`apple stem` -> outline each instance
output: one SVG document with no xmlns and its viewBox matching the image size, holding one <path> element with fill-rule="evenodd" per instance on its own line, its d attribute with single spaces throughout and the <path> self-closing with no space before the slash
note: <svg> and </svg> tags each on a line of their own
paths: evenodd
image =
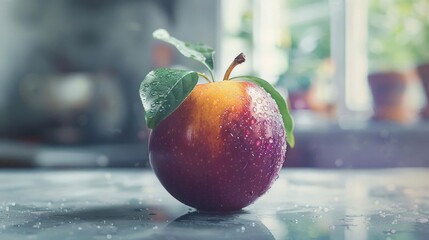
<svg viewBox="0 0 429 240">
<path fill-rule="evenodd" d="M 214 81 L 209 80 L 209 79 L 204 73 L 198 72 L 197 73 L 199 76 L 204 78 L 208 83 L 212 83 Z"/>
<path fill-rule="evenodd" d="M 245 62 L 245 55 L 242 53 L 240 53 L 233 61 L 230 65 L 225 73 L 223 80 L 229 80 L 230 75 L 233 69 L 238 65 L 244 62 Z"/>
</svg>

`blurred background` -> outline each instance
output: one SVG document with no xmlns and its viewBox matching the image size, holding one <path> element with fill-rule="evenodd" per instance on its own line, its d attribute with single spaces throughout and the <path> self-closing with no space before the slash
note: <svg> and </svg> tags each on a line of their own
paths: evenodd
<svg viewBox="0 0 429 240">
<path fill-rule="evenodd" d="M 0 0 L 0 167 L 53 168 L 148 167 L 147 142 L 149 131 L 145 126 L 143 109 L 138 94 L 138 88 L 145 75 L 153 68 L 176 65 L 205 71 L 199 63 L 183 58 L 174 48 L 152 39 L 152 32 L 158 28 L 165 28 L 174 36 L 185 41 L 206 43 L 216 49 L 216 75 L 221 76 L 233 58 L 240 52 L 247 54 L 247 62 L 236 69 L 233 74 L 255 74 L 273 83 L 288 100 L 296 122 L 296 147 L 288 152 L 285 167 L 349 168 L 411 167 L 429 166 L 429 41 L 429 0 L 237 0 L 233 1 L 167 0 Z"/>
</svg>

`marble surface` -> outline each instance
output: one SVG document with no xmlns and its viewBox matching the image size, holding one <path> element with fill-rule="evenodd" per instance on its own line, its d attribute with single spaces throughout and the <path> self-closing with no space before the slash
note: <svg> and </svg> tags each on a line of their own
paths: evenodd
<svg viewBox="0 0 429 240">
<path fill-rule="evenodd" d="M 0 239 L 211 239 L 388 239 L 429 239 L 429 168 L 415 169 L 341 170 L 320 170 L 288 169 L 281 172 L 280 177 L 268 193 L 243 211 L 230 214 L 210 214 L 200 213 L 179 203 L 166 192 L 150 170 L 106 170 L 66 171 L 62 170 L 38 171 L 24 170 L 20 171 L 0 170 Z"/>
</svg>

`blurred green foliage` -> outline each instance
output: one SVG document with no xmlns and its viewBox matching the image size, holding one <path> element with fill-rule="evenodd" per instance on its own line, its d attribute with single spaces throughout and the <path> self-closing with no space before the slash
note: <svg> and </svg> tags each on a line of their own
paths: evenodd
<svg viewBox="0 0 429 240">
<path fill-rule="evenodd" d="M 306 16 L 300 20 L 292 19 L 289 29 L 290 39 L 290 46 L 285 50 L 289 58 L 289 68 L 285 73 L 280 76 L 279 85 L 285 86 L 290 91 L 304 91 L 309 89 L 313 80 L 318 74 L 323 61 L 330 57 L 330 29 L 329 6 L 329 0 L 287 0 L 288 13 L 305 13 Z M 296 17 L 298 14 L 293 14 L 289 17 Z M 316 13 L 321 11 L 322 13 Z"/>
<path fill-rule="evenodd" d="M 429 60 L 429 0 L 369 0 L 368 23 L 368 47 L 369 69 L 371 72 L 376 71 L 399 70 L 412 67 L 416 64 Z"/>
</svg>

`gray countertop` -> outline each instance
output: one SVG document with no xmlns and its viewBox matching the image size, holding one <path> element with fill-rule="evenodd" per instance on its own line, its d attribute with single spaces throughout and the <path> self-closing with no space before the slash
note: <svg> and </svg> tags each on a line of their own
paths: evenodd
<svg viewBox="0 0 429 240">
<path fill-rule="evenodd" d="M 36 171 L 32 170 L 10 171 L 0 171 L 0 239 L 256 239 L 429 239 L 429 176 L 427 168 L 413 169 L 394 169 L 362 170 L 324 170 L 286 169 L 281 172 L 280 177 L 268 193 L 253 204 L 242 211 L 231 214 L 209 214 L 199 213 L 178 202 L 167 193 L 150 170 L 134 170 Z"/>
</svg>

